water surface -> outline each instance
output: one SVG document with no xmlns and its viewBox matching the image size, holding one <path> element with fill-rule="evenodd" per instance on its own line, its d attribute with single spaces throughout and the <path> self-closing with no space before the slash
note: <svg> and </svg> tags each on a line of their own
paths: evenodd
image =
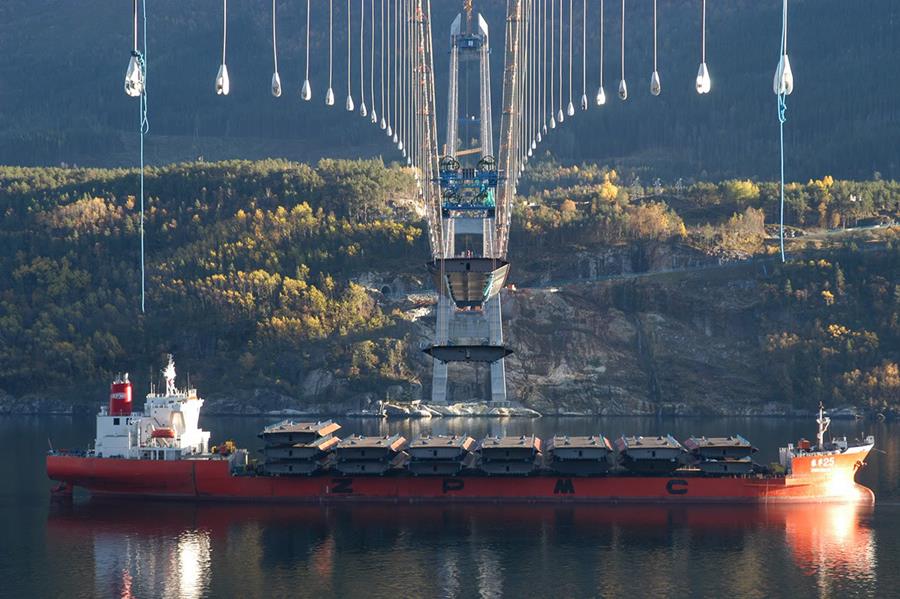
<svg viewBox="0 0 900 599">
<path fill-rule="evenodd" d="M 900 586 L 900 435 L 899 425 L 835 421 L 833 433 L 855 437 L 874 434 L 883 453 L 873 453 L 859 479 L 875 490 L 878 500 L 875 508 L 850 506 L 718 507 L 474 505 L 460 506 L 342 505 L 338 506 L 226 505 L 142 501 L 96 501 L 80 493 L 71 504 L 50 503 L 42 462 L 50 440 L 56 448 L 87 446 L 93 435 L 93 420 L 65 418 L 4 418 L 0 422 L 8 453 L 0 465 L 3 483 L 0 487 L 0 596 L 83 597 L 255 597 L 306 596 L 409 597 L 589 596 L 893 597 Z M 546 418 L 537 420 L 439 419 L 427 421 L 344 420 L 344 432 L 419 434 L 423 433 L 516 434 L 670 433 L 681 439 L 692 434 L 743 434 L 759 447 L 758 462 L 775 461 L 779 444 L 814 434 L 814 423 L 803 420 L 737 419 Z M 231 437 L 243 446 L 260 447 L 256 432 L 275 419 L 210 417 L 203 421 L 217 443 Z"/>
</svg>

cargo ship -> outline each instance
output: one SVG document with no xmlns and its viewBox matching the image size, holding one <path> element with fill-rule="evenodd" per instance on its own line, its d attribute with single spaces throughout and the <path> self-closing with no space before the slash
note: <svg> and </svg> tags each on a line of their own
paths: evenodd
<svg viewBox="0 0 900 599">
<path fill-rule="evenodd" d="M 52 492 L 68 497 L 77 486 L 99 496 L 224 501 L 338 502 L 350 501 L 423 502 L 604 502 L 709 503 L 874 502 L 874 492 L 854 480 L 874 445 L 874 437 L 852 442 L 845 437 L 824 439 L 830 420 L 820 405 L 815 445 L 804 438 L 779 449 L 779 463 L 765 466 L 752 461 L 756 449 L 743 436 L 691 437 L 682 443 L 670 435 L 623 436 L 612 441 L 600 433 L 581 437 L 558 435 L 544 441 L 536 436 L 488 437 L 479 441 L 468 436 L 425 436 L 409 441 L 402 436 L 339 436 L 341 426 L 333 421 L 307 422 L 283 421 L 265 428 L 259 435 L 263 443 L 259 460 L 230 441 L 210 448 L 210 433 L 198 427 L 203 401 L 194 389 L 176 389 L 174 361 L 170 358 L 164 374 L 165 390 L 148 394 L 141 413 L 132 409 L 132 385 L 125 374 L 112 383 L 108 402 L 98 412 L 94 447 L 83 451 L 49 451 L 46 460 L 48 478 L 59 483 Z"/>
</svg>

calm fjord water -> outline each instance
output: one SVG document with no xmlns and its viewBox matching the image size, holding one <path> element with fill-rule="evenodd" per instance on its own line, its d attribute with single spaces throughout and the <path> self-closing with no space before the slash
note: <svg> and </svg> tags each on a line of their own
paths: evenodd
<svg viewBox="0 0 900 599">
<path fill-rule="evenodd" d="M 0 462 L 0 596 L 19 597 L 517 597 L 672 596 L 721 597 L 900 597 L 900 425 L 835 421 L 833 433 L 854 437 L 875 433 L 880 451 L 871 455 L 859 479 L 877 492 L 877 506 L 714 507 L 473 505 L 469 506 L 288 506 L 96 501 L 78 494 L 71 505 L 50 504 L 43 461 L 49 437 L 57 448 L 88 446 L 94 433 L 92 419 L 52 418 L 0 418 L 6 458 Z M 761 449 L 757 462 L 775 461 L 779 444 L 813 434 L 815 423 L 803 420 L 733 419 L 548 418 L 537 420 L 442 419 L 407 422 L 344 421 L 345 433 L 402 432 L 408 437 L 424 433 L 466 432 L 475 437 L 491 434 L 572 434 L 671 433 L 680 439 L 693 434 L 741 433 Z M 209 417 L 202 424 L 213 431 L 213 443 L 232 437 L 241 445 L 258 447 L 257 431 L 275 419 Z"/>
</svg>

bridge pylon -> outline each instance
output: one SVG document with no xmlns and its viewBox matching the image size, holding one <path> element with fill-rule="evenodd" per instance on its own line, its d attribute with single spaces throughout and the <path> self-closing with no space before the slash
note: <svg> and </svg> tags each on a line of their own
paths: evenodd
<svg viewBox="0 0 900 599">
<path fill-rule="evenodd" d="M 459 362 L 490 365 L 490 404 L 496 407 L 508 406 L 504 358 L 512 352 L 503 346 L 502 315 L 500 291 L 505 284 L 509 266 L 501 257 L 496 232 L 497 207 L 496 198 L 497 187 L 503 176 L 493 156 L 490 74 L 490 43 L 488 26 L 480 14 L 458 15 L 451 26 L 450 66 L 448 100 L 447 135 L 439 170 L 441 196 L 442 246 L 429 266 L 438 292 L 434 345 L 425 350 L 434 358 L 432 403 L 440 405 L 449 402 L 448 386 L 451 364 Z M 479 83 L 475 86 L 469 85 L 473 78 Z"/>
</svg>

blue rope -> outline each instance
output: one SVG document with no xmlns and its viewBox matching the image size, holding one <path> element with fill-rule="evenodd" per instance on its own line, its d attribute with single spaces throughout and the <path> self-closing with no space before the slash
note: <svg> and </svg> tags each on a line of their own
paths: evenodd
<svg viewBox="0 0 900 599">
<path fill-rule="evenodd" d="M 144 174 L 145 168 L 144 145 L 144 137 L 149 131 L 147 81 L 147 62 L 146 58 L 147 46 L 147 25 L 146 0 L 142 0 L 143 22 L 143 53 L 136 51 L 132 53 L 137 57 L 142 72 L 143 88 L 140 99 L 139 114 L 140 158 L 140 251 L 141 281 L 141 312 L 145 314 L 145 251 L 144 228 Z"/>
<path fill-rule="evenodd" d="M 781 259 L 784 264 L 785 260 L 784 235 L 784 215 L 785 193 L 784 156 L 784 124 L 786 121 L 786 97 L 783 93 L 778 95 L 778 113 L 780 136 L 780 249 Z"/>
<path fill-rule="evenodd" d="M 784 191 L 785 187 L 784 164 L 784 124 L 786 121 L 786 93 L 777 93 L 777 105 L 779 125 L 780 160 L 780 252 L 782 263 L 786 262 L 784 244 L 784 211 L 785 195 Z M 779 61 L 782 56 L 787 54 L 787 27 L 788 9 L 787 0 L 783 0 L 782 23 L 782 28 L 779 52 Z"/>
</svg>

